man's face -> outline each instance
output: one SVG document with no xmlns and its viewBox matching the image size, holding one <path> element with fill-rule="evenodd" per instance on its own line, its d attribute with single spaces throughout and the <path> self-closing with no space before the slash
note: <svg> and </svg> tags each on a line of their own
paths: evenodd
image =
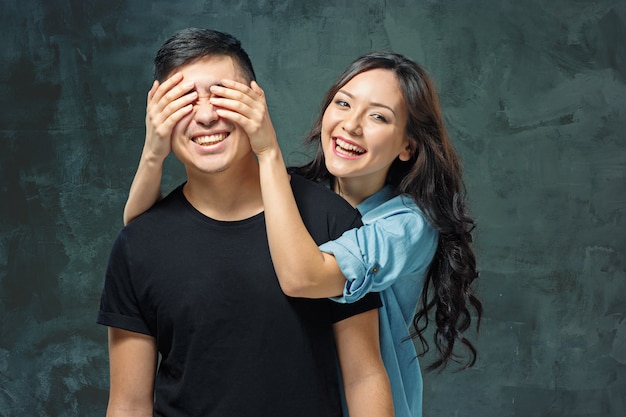
<svg viewBox="0 0 626 417">
<path fill-rule="evenodd" d="M 240 126 L 218 116 L 213 105 L 209 102 L 211 85 L 220 84 L 222 79 L 230 79 L 246 84 L 246 80 L 240 75 L 234 62 L 229 56 L 208 56 L 177 68 L 176 72 L 182 73 L 185 81 L 193 81 L 199 97 L 193 105 L 192 111 L 175 125 L 172 134 L 172 151 L 176 156 L 186 167 L 188 174 L 207 174 L 225 171 L 234 164 L 240 162 L 246 158 L 252 158 L 248 137 Z"/>
</svg>

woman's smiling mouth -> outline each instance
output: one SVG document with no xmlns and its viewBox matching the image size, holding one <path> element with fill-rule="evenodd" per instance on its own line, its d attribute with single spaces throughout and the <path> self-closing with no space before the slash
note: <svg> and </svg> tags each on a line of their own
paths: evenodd
<svg viewBox="0 0 626 417">
<path fill-rule="evenodd" d="M 356 157 L 366 153 L 365 149 L 353 143 L 348 142 L 345 140 L 337 137 L 333 139 L 335 145 L 334 148 L 337 154 L 349 157 Z"/>
</svg>

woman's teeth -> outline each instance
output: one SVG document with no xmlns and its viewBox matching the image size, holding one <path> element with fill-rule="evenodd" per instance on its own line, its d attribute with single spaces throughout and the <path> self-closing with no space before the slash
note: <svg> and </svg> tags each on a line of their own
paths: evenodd
<svg viewBox="0 0 626 417">
<path fill-rule="evenodd" d="M 336 149 L 341 153 L 342 153 L 353 156 L 355 155 L 359 155 L 365 153 L 364 149 L 353 144 L 348 143 L 340 139 L 336 139 L 335 144 L 336 142 Z"/>
</svg>

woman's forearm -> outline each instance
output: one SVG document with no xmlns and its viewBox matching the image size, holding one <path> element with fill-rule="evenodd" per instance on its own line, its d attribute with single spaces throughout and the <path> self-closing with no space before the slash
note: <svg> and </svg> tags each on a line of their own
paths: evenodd
<svg viewBox="0 0 626 417">
<path fill-rule="evenodd" d="M 268 237 L 272 259 L 283 291 L 289 296 L 311 298 L 324 298 L 342 294 L 345 280 L 334 257 L 321 251 L 307 230 L 302 220 L 292 192 L 290 181 L 280 150 L 277 145 L 257 156 L 259 161 L 262 192 Z"/>
<path fill-rule="evenodd" d="M 161 180 L 164 160 L 160 157 L 151 154 L 144 147 L 136 173 L 130 188 L 129 195 L 124 210 L 123 217 L 125 225 L 129 223 L 152 206 L 156 202 L 161 198 Z"/>
</svg>

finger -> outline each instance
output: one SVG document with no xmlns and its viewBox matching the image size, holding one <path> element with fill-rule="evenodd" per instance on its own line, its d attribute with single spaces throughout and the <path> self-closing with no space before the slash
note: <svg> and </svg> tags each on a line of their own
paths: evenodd
<svg viewBox="0 0 626 417">
<path fill-rule="evenodd" d="M 193 103 L 197 98 L 197 93 L 194 91 L 168 104 L 162 109 L 155 108 L 150 108 L 147 115 L 150 128 L 156 131 L 157 134 L 163 136 L 169 136 L 169 132 L 179 120 L 191 111 L 193 107 Z"/>
<path fill-rule="evenodd" d="M 174 127 L 177 123 L 192 111 L 193 106 L 190 104 L 179 108 L 168 116 L 160 126 L 163 129 L 161 133 L 165 136 L 171 134 Z"/>
<path fill-rule="evenodd" d="M 253 106 L 241 100 L 222 97 L 216 97 L 214 96 L 210 98 L 210 103 L 217 109 L 224 109 L 233 112 L 237 113 L 248 119 L 254 117 L 254 115 L 261 111 L 257 106 Z"/>
<path fill-rule="evenodd" d="M 197 93 L 194 89 L 195 86 L 193 82 L 182 82 L 182 77 L 178 81 L 170 79 L 163 83 L 157 90 L 148 105 L 148 112 L 155 117 L 161 114 L 163 120 L 170 116 L 173 112 L 197 99 Z"/>
<path fill-rule="evenodd" d="M 227 120 L 240 126 L 249 134 L 254 125 L 250 119 L 241 114 L 241 113 L 224 108 L 215 108 L 215 112 L 219 115 L 218 116 Z"/>
<path fill-rule="evenodd" d="M 163 82 L 156 91 L 153 97 L 153 102 L 158 103 L 164 100 L 167 102 L 173 101 L 187 92 L 194 88 L 193 82 L 183 82 L 183 75 L 180 73 L 176 73 Z M 162 107 L 167 104 L 161 103 Z"/>
<path fill-rule="evenodd" d="M 215 96 L 219 96 L 241 101 L 246 103 L 251 106 L 264 106 L 264 96 L 257 91 L 254 91 L 251 87 L 233 80 L 222 80 L 221 85 L 215 85 L 211 87 L 211 93 Z M 263 100 L 258 100 L 260 96 Z"/>
<path fill-rule="evenodd" d="M 248 87 L 241 84 L 235 88 L 228 87 L 223 85 L 215 85 L 211 86 L 210 90 L 211 94 L 211 98 L 227 98 L 233 100 L 244 102 L 252 103 L 254 99 L 252 90 Z"/>
<path fill-rule="evenodd" d="M 271 122 L 264 111 L 260 111 L 246 106 L 238 102 L 231 102 L 227 105 L 228 100 L 222 99 L 226 105 L 214 107 L 216 113 L 221 117 L 241 126 L 245 130 L 248 135 L 253 135 L 261 130 L 271 126 Z"/>
<path fill-rule="evenodd" d="M 198 97 L 198 93 L 195 91 L 193 91 L 173 101 L 168 103 L 165 107 L 160 113 L 162 118 L 167 119 L 171 117 L 180 110 L 185 107 L 192 108 L 192 104 L 196 101 Z"/>
<path fill-rule="evenodd" d="M 237 110 L 244 113 L 249 114 L 250 110 L 242 107 L 238 107 L 237 103 L 262 113 L 266 111 L 266 107 L 265 98 L 254 91 L 251 88 L 239 83 L 235 88 L 231 88 L 224 86 L 212 86 L 211 91 L 212 95 L 209 101 L 216 106 L 222 106 Z"/>
<path fill-rule="evenodd" d="M 172 102 L 180 98 L 189 93 L 195 92 L 195 86 L 194 82 L 182 82 L 174 86 L 168 91 L 165 92 L 165 93 L 159 101 L 160 101 L 162 105 L 167 105 Z"/>
<path fill-rule="evenodd" d="M 159 89 L 157 90 L 158 94 L 155 95 L 156 100 L 158 100 L 168 91 L 174 86 L 181 82 L 183 78 L 182 73 L 175 73 L 164 81 L 160 83 Z"/>
<path fill-rule="evenodd" d="M 244 93 L 248 93 L 250 91 L 250 87 L 247 85 L 238 81 L 230 79 L 225 79 L 221 80 L 221 85 L 227 88 L 237 90 Z"/>
<path fill-rule="evenodd" d="M 260 96 L 263 97 L 265 96 L 264 92 L 261 88 L 256 81 L 253 80 L 251 83 L 251 89 Z"/>
<path fill-rule="evenodd" d="M 147 99 L 148 103 L 147 104 L 151 101 L 159 85 L 159 84 L 158 80 L 154 80 L 153 84 L 152 84 L 151 88 L 148 93 Z"/>
</svg>

